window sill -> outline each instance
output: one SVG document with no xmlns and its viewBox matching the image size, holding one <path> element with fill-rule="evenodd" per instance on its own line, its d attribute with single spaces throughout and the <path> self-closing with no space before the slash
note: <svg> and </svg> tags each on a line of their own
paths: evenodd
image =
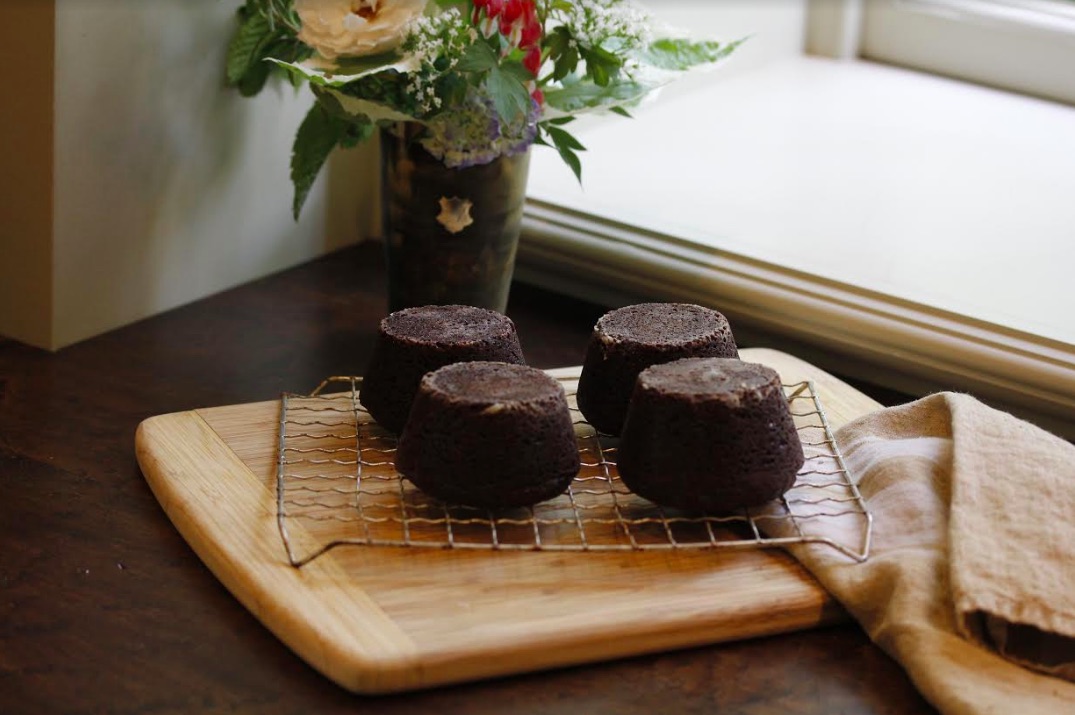
<svg viewBox="0 0 1075 715">
<path fill-rule="evenodd" d="M 1075 176 L 1069 169 L 1075 153 L 1075 109 L 868 63 L 845 63 L 802 57 L 759 69 L 678 93 L 640 111 L 634 121 L 614 119 L 582 126 L 577 135 L 588 148 L 582 190 L 552 152 L 535 152 L 520 255 L 519 278 L 612 305 L 645 298 L 705 302 L 729 314 L 742 342 L 765 340 L 833 370 L 915 394 L 937 389 L 965 389 L 1070 437 L 1075 435 L 1075 323 L 1068 272 L 1075 263 Z"/>
</svg>

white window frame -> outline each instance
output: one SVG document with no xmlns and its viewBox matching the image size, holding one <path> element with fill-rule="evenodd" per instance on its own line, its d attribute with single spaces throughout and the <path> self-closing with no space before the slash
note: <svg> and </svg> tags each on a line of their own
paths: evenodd
<svg viewBox="0 0 1075 715">
<path fill-rule="evenodd" d="M 807 48 L 813 53 L 833 57 L 855 57 L 912 68 L 1075 105 L 1075 4 L 1058 0 L 812 0 Z"/>
</svg>

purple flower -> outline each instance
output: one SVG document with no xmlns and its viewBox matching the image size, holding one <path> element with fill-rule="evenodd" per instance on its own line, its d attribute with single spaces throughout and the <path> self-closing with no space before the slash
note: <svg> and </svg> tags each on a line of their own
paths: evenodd
<svg viewBox="0 0 1075 715">
<path fill-rule="evenodd" d="M 537 122 L 541 112 L 541 106 L 533 99 L 527 115 L 521 115 L 508 122 L 502 122 L 491 99 L 478 89 L 471 89 L 465 101 L 459 105 L 434 117 L 427 122 L 427 134 L 421 141 L 424 148 L 448 166 L 454 168 L 462 168 L 488 163 L 502 156 L 512 156 L 526 151 L 537 137 Z"/>
</svg>

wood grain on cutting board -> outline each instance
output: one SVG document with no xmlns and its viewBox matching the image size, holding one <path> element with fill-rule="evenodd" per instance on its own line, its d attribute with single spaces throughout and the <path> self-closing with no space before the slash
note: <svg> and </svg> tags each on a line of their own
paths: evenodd
<svg viewBox="0 0 1075 715">
<path fill-rule="evenodd" d="M 363 693 L 391 692 L 807 628 L 842 618 L 842 611 L 797 563 L 780 550 L 569 553 L 565 552 L 508 552 L 360 546 L 337 548 L 299 570 L 289 565 L 277 528 L 275 487 L 280 405 L 279 401 L 196 410 L 151 418 L 140 426 L 136 442 L 139 464 L 163 508 L 197 554 L 244 605 L 307 662 L 344 687 Z M 880 406 L 847 385 L 793 357 L 769 350 L 742 350 L 743 359 L 769 364 L 780 372 L 785 384 L 812 378 L 833 428 Z M 293 524 L 290 537 L 301 544 L 306 535 Z M 578 374 L 575 367 L 560 374 Z"/>
</svg>

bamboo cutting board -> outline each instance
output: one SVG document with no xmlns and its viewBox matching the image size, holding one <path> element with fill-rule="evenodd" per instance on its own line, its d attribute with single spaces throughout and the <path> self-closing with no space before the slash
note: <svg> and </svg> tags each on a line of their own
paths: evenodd
<svg viewBox="0 0 1075 715">
<path fill-rule="evenodd" d="M 338 547 L 298 570 L 288 563 L 276 522 L 276 466 L 279 437 L 279 401 L 195 410 L 150 418 L 139 426 L 135 449 L 143 473 L 167 515 L 207 566 L 255 616 L 306 661 L 346 689 L 366 693 L 392 692 L 808 628 L 844 618 L 842 611 L 797 563 L 780 550 L 708 550 L 644 552 L 516 552 L 361 546 Z M 796 358 L 768 349 L 743 349 L 742 359 L 768 364 L 780 372 L 785 384 L 812 379 L 833 429 L 880 406 L 841 381 Z M 292 529 L 291 539 L 300 544 L 310 536 Z"/>
</svg>

